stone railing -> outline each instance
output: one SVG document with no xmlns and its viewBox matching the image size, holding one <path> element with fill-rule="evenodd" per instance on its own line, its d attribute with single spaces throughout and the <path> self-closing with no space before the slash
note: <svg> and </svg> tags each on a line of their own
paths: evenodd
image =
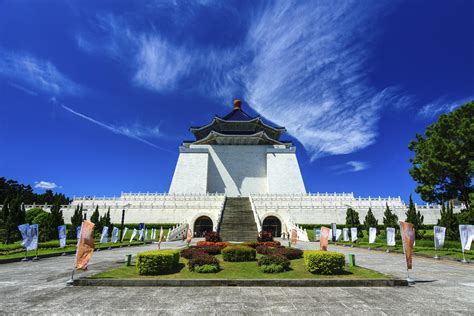
<svg viewBox="0 0 474 316">
<path fill-rule="evenodd" d="M 252 210 L 257 227 L 257 231 L 260 232 L 262 231 L 262 224 L 260 219 L 256 210 L 256 208 L 251 195 L 249 193 L 249 198 Z"/>
<path fill-rule="evenodd" d="M 169 230 L 168 234 L 166 238 L 167 241 L 171 241 L 182 240 L 186 238 L 187 234 L 188 227 L 189 227 L 187 223 L 181 223 Z"/>
</svg>

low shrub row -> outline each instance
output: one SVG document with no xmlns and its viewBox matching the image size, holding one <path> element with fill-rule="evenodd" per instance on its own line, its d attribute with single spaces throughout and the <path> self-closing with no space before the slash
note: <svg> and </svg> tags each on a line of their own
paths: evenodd
<svg viewBox="0 0 474 316">
<path fill-rule="evenodd" d="M 285 257 L 290 260 L 298 259 L 302 257 L 303 256 L 303 252 L 301 249 L 295 248 L 275 247 L 269 247 L 262 245 L 256 248 L 257 253 L 264 255 L 277 254 Z"/>
<path fill-rule="evenodd" d="M 290 261 L 286 258 L 284 256 L 278 255 L 267 255 L 260 257 L 257 263 L 263 273 L 277 273 L 289 270 L 290 268 Z"/>
<path fill-rule="evenodd" d="M 193 257 L 192 258 L 188 260 L 188 268 L 190 271 L 194 271 L 202 273 L 210 273 L 209 269 L 205 268 L 201 267 L 206 266 L 211 265 L 215 267 L 216 272 L 220 270 L 220 267 L 218 259 L 211 255 L 201 252 L 196 254 L 195 253 Z"/>
<path fill-rule="evenodd" d="M 222 250 L 222 253 L 224 261 L 235 262 L 254 261 L 256 258 L 256 250 L 250 247 L 244 246 L 228 246 Z"/>
<path fill-rule="evenodd" d="M 161 274 L 168 273 L 178 268 L 179 264 L 179 251 L 175 250 L 156 250 L 154 251 L 143 252 L 137 254 L 136 266 L 137 270 L 140 275 L 156 275 Z"/>
<path fill-rule="evenodd" d="M 268 242 L 245 242 L 241 245 L 244 245 L 255 249 L 259 246 L 276 247 L 281 246 L 281 243 L 278 241 L 272 241 Z"/>
<path fill-rule="evenodd" d="M 345 256 L 341 253 L 327 251 L 315 250 L 309 251 L 304 251 L 304 263 L 307 270 L 312 273 L 317 274 L 330 275 L 337 274 L 341 274 L 343 271 L 345 263 Z"/>
<path fill-rule="evenodd" d="M 199 241 L 198 243 L 197 241 L 197 246 L 200 247 L 208 247 L 210 246 L 215 247 L 219 247 L 222 249 L 226 247 L 231 245 L 231 243 L 227 242 L 215 242 Z"/>
</svg>

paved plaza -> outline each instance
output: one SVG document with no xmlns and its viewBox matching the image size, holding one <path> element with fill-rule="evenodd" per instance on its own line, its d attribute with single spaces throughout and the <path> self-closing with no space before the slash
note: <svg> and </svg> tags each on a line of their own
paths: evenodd
<svg viewBox="0 0 474 316">
<path fill-rule="evenodd" d="M 0 265 L 0 313 L 79 313 L 130 314 L 134 313 L 193 314 L 273 314 L 293 312 L 299 314 L 404 314 L 410 313 L 421 314 L 443 313 L 456 314 L 474 314 L 474 264 L 466 265 L 451 261 L 437 261 L 426 258 L 414 257 L 414 269 L 410 274 L 418 283 L 410 287 L 338 288 L 279 288 L 275 287 L 249 288 L 240 287 L 182 288 L 132 287 L 128 288 L 114 287 L 68 287 L 65 282 L 69 279 L 73 262 L 73 256 L 47 258 L 36 262 L 22 262 Z M 357 265 L 370 268 L 402 278 L 406 277 L 405 265 L 403 255 L 353 248 L 330 246 L 330 250 L 356 254 Z M 88 272 L 76 273 L 82 277 L 122 264 L 125 254 L 153 249 L 157 245 L 149 245 L 95 252 Z M 301 249 L 317 249 L 318 243 L 298 243 Z M 165 243 L 166 248 L 181 247 L 181 242 Z"/>
</svg>

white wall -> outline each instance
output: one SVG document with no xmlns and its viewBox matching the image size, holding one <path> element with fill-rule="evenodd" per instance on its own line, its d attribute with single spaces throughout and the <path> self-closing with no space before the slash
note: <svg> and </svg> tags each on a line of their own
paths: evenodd
<svg viewBox="0 0 474 316">
<path fill-rule="evenodd" d="M 268 193 L 275 194 L 279 194 L 306 193 L 305 187 L 295 152 L 294 147 L 287 149 L 280 149 L 276 148 L 267 150 L 267 169 Z"/>
<path fill-rule="evenodd" d="M 208 159 L 209 155 L 207 149 L 198 148 L 194 149 L 180 147 L 180 154 L 176 166 L 172 181 L 170 186 L 169 193 L 173 194 L 178 193 L 207 193 L 207 183 Z"/>
</svg>

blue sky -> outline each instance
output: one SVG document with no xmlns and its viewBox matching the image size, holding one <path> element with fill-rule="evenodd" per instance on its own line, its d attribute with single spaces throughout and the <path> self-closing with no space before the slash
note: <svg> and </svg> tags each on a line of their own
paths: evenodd
<svg viewBox="0 0 474 316">
<path fill-rule="evenodd" d="M 474 98 L 474 2 L 469 0 L 437 1 L 222 1 L 0 1 L 0 175 L 36 186 L 39 193 L 49 187 L 69 195 L 119 195 L 121 191 L 164 192 L 169 188 L 181 141 L 192 139 L 188 126 L 208 124 L 214 114 L 225 115 L 230 111 L 232 99 L 244 100 L 244 110 L 288 129 L 287 139 L 294 141 L 308 192 L 351 192 L 363 196 L 401 196 L 406 200 L 415 187 L 408 173 L 410 153 L 406 146 L 416 133 L 420 133 L 440 115 Z"/>
</svg>

